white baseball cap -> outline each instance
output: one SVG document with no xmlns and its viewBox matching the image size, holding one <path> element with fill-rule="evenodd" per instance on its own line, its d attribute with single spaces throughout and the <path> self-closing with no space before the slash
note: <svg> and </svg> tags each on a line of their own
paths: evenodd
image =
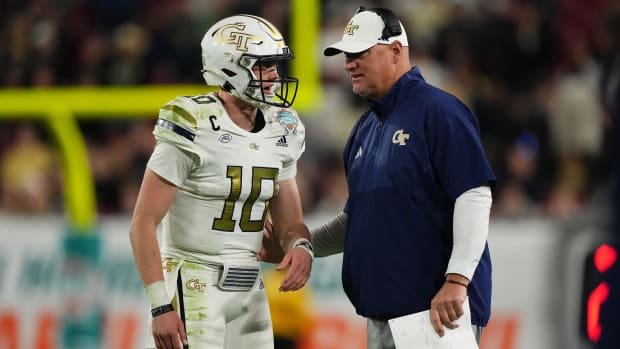
<svg viewBox="0 0 620 349">
<path fill-rule="evenodd" d="M 389 19 L 384 19 L 373 9 L 363 10 L 353 16 L 345 28 L 342 40 L 331 45 L 324 50 L 324 56 L 332 56 L 342 52 L 347 53 L 358 53 L 366 50 L 377 44 L 389 44 L 395 41 L 400 41 L 403 46 L 408 46 L 407 35 L 401 22 L 394 16 L 394 21 L 398 21 L 401 29 L 401 33 L 387 38 L 384 32 L 386 22 L 389 23 Z M 392 15 L 391 11 L 384 9 L 379 9 L 382 11 L 387 11 Z"/>
</svg>

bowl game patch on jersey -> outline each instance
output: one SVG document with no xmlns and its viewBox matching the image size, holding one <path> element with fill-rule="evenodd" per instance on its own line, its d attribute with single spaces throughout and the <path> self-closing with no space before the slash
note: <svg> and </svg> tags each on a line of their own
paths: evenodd
<svg viewBox="0 0 620 349">
<path fill-rule="evenodd" d="M 277 112 L 278 122 L 284 126 L 289 134 L 290 132 L 294 133 L 296 132 L 297 122 L 297 120 L 295 116 L 291 111 L 286 110 L 282 110 Z"/>
</svg>

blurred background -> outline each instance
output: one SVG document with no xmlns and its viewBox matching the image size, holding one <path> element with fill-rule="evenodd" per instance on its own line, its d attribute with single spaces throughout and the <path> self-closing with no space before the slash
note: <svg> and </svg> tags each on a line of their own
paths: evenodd
<svg viewBox="0 0 620 349">
<path fill-rule="evenodd" d="M 606 307 L 620 295 L 609 275 L 617 270 L 617 234 L 614 178 L 619 136 L 613 133 L 619 110 L 620 54 L 620 3 L 616 0 L 418 0 L 407 1 L 193 0 L 0 0 L 0 349 L 35 348 L 143 348 L 147 305 L 128 243 L 129 221 L 146 163 L 155 143 L 151 133 L 160 106 L 175 96 L 209 92 L 201 77 L 200 41 L 207 28 L 222 17 L 240 13 L 260 15 L 278 26 L 297 57 L 290 73 L 300 78 L 300 91 L 296 105 L 307 128 L 307 149 L 298 165 L 298 177 L 307 223 L 313 228 L 341 210 L 347 195 L 341 152 L 350 128 L 365 108 L 365 102 L 352 93 L 341 57 L 323 58 L 322 48 L 340 39 L 344 26 L 358 7 L 389 7 L 399 16 L 407 31 L 412 51 L 412 63 L 419 66 L 427 81 L 461 98 L 478 116 L 483 145 L 497 177 L 489 238 L 494 267 L 493 315 L 481 341 L 481 349 L 615 348 L 619 322 L 605 322 Z M 316 260 L 309 286 L 300 293 L 283 295 L 275 290 L 280 276 L 266 265 L 265 280 L 270 298 L 278 348 L 365 348 L 365 321 L 356 314 L 341 290 L 339 255 Z"/>
</svg>

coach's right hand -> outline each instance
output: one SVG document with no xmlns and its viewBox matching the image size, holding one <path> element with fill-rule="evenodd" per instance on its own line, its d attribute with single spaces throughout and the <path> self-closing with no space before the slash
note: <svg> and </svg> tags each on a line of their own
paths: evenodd
<svg viewBox="0 0 620 349">
<path fill-rule="evenodd" d="M 279 265 L 276 268 L 277 271 L 282 271 L 288 269 L 286 274 L 279 288 L 280 292 L 294 291 L 298 290 L 304 286 L 310 277 L 312 266 L 313 258 L 305 249 L 299 248 L 292 248 L 283 258 Z"/>
</svg>

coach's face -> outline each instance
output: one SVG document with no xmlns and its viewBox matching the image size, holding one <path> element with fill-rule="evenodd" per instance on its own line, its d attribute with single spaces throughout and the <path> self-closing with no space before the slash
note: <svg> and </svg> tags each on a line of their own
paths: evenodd
<svg viewBox="0 0 620 349">
<path fill-rule="evenodd" d="M 394 72 L 394 62 L 393 58 L 392 45 L 376 44 L 369 49 L 359 53 L 345 53 L 346 60 L 344 69 L 348 72 L 351 79 L 353 92 L 365 98 L 377 101 L 386 94 L 395 81 L 393 80 Z"/>
</svg>

